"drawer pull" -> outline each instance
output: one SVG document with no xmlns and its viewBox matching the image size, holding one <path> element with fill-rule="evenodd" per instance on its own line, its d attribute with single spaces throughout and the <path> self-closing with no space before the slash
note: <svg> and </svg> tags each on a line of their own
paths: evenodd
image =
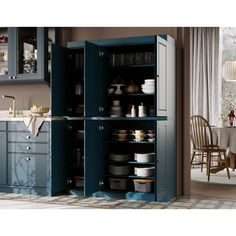
<svg viewBox="0 0 236 236">
<path fill-rule="evenodd" d="M 29 158 L 31 157 L 29 157 L 24 158 L 28 161 L 32 160 Z"/>
<path fill-rule="evenodd" d="M 29 150 L 31 149 L 30 146 L 27 146 L 26 149 Z"/>
<path fill-rule="evenodd" d="M 30 136 L 26 136 L 27 140 L 28 139 L 32 138 Z"/>
</svg>

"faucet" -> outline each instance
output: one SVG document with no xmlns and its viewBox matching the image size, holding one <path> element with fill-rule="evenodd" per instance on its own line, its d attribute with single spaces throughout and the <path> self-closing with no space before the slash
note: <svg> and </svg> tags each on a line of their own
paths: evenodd
<svg viewBox="0 0 236 236">
<path fill-rule="evenodd" d="M 8 98 L 12 99 L 12 105 L 13 113 L 13 117 L 16 117 L 16 113 L 15 104 L 15 97 L 13 96 L 6 95 L 2 95 L 2 98 Z"/>
</svg>

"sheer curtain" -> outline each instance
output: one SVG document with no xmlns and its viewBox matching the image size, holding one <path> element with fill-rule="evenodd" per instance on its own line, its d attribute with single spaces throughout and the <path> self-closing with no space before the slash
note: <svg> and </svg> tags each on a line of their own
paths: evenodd
<svg viewBox="0 0 236 236">
<path fill-rule="evenodd" d="M 219 28 L 211 27 L 195 27 L 190 29 L 190 38 L 191 46 L 190 44 L 191 58 L 191 76 L 190 80 L 191 92 L 191 115 L 199 114 L 206 118 L 212 125 L 218 123 L 218 115 L 220 111 L 220 107 L 218 102 L 221 89 L 221 81 L 219 78 L 219 52 L 220 42 Z"/>
</svg>

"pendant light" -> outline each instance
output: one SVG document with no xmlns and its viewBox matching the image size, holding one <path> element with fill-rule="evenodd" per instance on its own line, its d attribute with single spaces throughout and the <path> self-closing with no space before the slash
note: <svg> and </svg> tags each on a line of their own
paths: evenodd
<svg viewBox="0 0 236 236">
<path fill-rule="evenodd" d="M 236 83 L 236 60 L 228 60 L 230 61 L 225 61 L 225 62 L 222 68 L 222 75 L 225 80 L 230 81 L 235 81 Z M 233 48 L 233 56 L 235 55 L 234 52 L 235 44 L 235 40 L 233 44 L 234 45 Z"/>
</svg>

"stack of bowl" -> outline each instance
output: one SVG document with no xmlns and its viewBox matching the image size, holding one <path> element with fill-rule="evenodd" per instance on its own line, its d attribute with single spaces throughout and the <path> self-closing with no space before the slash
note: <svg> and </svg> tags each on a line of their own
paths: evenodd
<svg viewBox="0 0 236 236">
<path fill-rule="evenodd" d="M 120 101 L 118 100 L 114 100 L 111 107 L 110 114 L 111 117 L 118 117 L 122 116 L 122 107 L 120 105 Z"/>
<path fill-rule="evenodd" d="M 112 136 L 113 134 L 113 139 L 117 140 L 118 141 L 127 141 L 128 139 L 128 131 L 126 130 L 114 130 Z"/>
<path fill-rule="evenodd" d="M 150 142 L 154 142 L 155 140 L 155 134 L 153 130 L 148 130 L 147 133 L 147 140 Z"/>
<path fill-rule="evenodd" d="M 134 135 L 133 141 L 139 142 L 144 140 L 144 134 L 143 130 L 134 130 L 132 133 L 133 137 Z"/>
<path fill-rule="evenodd" d="M 144 84 L 141 85 L 143 93 L 148 94 L 154 94 L 155 90 L 155 80 L 153 79 L 146 79 L 145 81 L 144 79 Z"/>
</svg>

